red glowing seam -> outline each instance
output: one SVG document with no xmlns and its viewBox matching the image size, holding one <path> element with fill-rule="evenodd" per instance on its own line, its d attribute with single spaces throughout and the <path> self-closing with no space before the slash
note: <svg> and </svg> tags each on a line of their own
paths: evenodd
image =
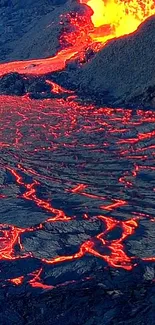
<svg viewBox="0 0 155 325">
<path fill-rule="evenodd" d="M 117 267 L 121 267 L 128 270 L 131 270 L 133 266 L 133 258 L 129 258 L 125 252 L 123 242 L 127 237 L 134 233 L 135 229 L 138 227 L 137 218 L 131 220 L 125 221 L 118 221 L 109 217 L 105 216 L 98 216 L 98 218 L 104 222 L 106 226 L 106 230 L 102 233 L 98 234 L 96 237 L 102 244 L 109 248 L 111 253 L 107 255 L 99 253 L 95 248 L 95 243 L 93 238 L 87 241 L 82 244 L 79 251 L 75 254 L 68 256 L 62 256 L 56 257 L 50 260 L 42 259 L 42 261 L 48 264 L 54 264 L 77 259 L 83 256 L 88 253 L 100 258 L 104 259 L 110 266 Z M 9 259 L 22 258 L 26 256 L 33 256 L 29 252 L 27 255 L 15 257 L 13 255 L 13 248 L 16 242 L 18 242 L 21 249 L 23 249 L 19 239 L 21 233 L 29 229 L 22 230 L 14 227 L 12 227 L 14 234 L 13 239 L 9 247 L 9 253 L 8 251 L 8 247 L 1 251 L 1 257 L 4 259 Z M 43 206 L 45 207 L 46 202 L 37 198 L 33 188 L 34 184 L 36 185 L 35 181 L 34 183 L 30 184 L 24 184 L 27 191 L 24 198 L 33 200 L 42 207 Z M 104 238 L 107 233 L 112 230 L 117 226 L 121 227 L 122 231 L 121 237 L 117 240 L 113 240 L 109 241 Z M 16 178 L 16 180 L 19 185 L 23 185 L 24 183 L 21 176 L 15 171 L 13 171 L 13 174 Z M 126 202 L 122 200 L 118 200 L 115 204 L 108 207 L 111 211 L 111 209 L 117 206 L 124 205 Z M 38 273 L 34 281 L 29 280 L 32 282 L 32 286 L 39 286 L 45 289 L 45 286 L 39 283 L 37 279 L 38 277 Z M 54 209 L 57 214 L 58 211 L 60 217 L 64 217 L 64 213 L 60 210 Z M 5 229 L 4 233 L 6 238 L 10 239 L 10 235 Z M 88 218 L 87 213 L 84 217 Z M 56 220 L 52 217 L 52 221 Z M 138 169 L 137 165 L 135 168 Z M 33 229 L 30 230 L 33 231 Z"/>
<path fill-rule="evenodd" d="M 84 189 L 88 188 L 88 185 L 83 184 L 79 184 L 72 189 L 68 189 L 65 191 L 75 194 L 75 193 L 78 194 L 85 196 L 89 198 L 97 199 L 101 200 L 105 200 L 106 198 L 102 196 L 89 193 L 83 192 Z"/>
<path fill-rule="evenodd" d="M 119 223 L 118 224 L 116 220 L 112 219 L 112 221 L 106 221 L 105 217 L 101 216 L 100 218 L 105 222 L 107 222 L 107 227 L 106 231 L 98 235 L 97 237 L 101 242 L 111 249 L 111 256 L 102 255 L 95 250 L 95 245 L 93 241 L 88 241 L 81 246 L 79 253 L 66 257 L 61 257 L 51 261 L 52 264 L 62 261 L 61 259 L 63 258 L 63 261 L 79 258 L 84 254 L 88 252 L 89 253 L 104 259 L 112 266 L 118 267 L 122 267 L 129 269 L 132 269 L 131 261 L 124 252 L 124 248 L 122 242 L 127 236 L 131 235 L 136 228 L 136 224 L 133 223 L 132 226 L 127 224 Z M 23 198 L 34 201 L 37 205 L 43 208 L 48 211 L 53 212 L 57 214 L 62 218 L 56 220 L 65 220 L 63 211 L 52 208 L 46 200 L 42 200 L 38 199 L 36 195 L 36 191 L 35 187 L 40 183 L 36 181 L 30 184 L 25 184 L 21 176 L 15 171 L 11 172 L 15 177 L 18 184 L 23 186 L 26 188 L 26 192 L 23 194 Z M 27 231 L 28 229 L 23 230 L 19 229 L 19 234 L 15 226 L 12 229 L 14 232 L 13 240 L 11 244 L 8 248 L 10 249 L 9 253 L 4 249 L 0 250 L 4 253 L 2 258 L 9 259 L 22 258 L 24 257 L 18 256 L 19 257 L 13 256 L 14 252 L 13 248 L 17 241 L 22 251 L 23 248 L 20 240 L 20 235 L 23 231 Z M 113 229 L 118 225 L 121 227 L 123 231 L 122 237 L 118 240 L 109 242 L 102 238 L 107 232 Z M 107 210 L 111 210 L 121 205 L 123 201 L 107 206 Z M 19 143 L 20 133 L 17 129 L 17 136 L 16 145 L 20 144 Z M 139 169 L 137 165 L 134 172 L 133 170 L 133 176 L 136 176 Z M 94 196 L 93 194 L 81 193 L 82 194 L 91 197 L 98 198 L 98 196 Z M 5 229 L 4 233 L 5 237 L 9 240 L 9 233 Z M 142 135 L 140 141 L 149 137 L 150 139 L 150 134 L 146 136 Z M 55 221 L 56 218 L 51 218 L 50 221 Z M 29 253 L 23 256 L 33 256 Z M 136 125 L 140 123 L 132 123 L 132 125 Z M 85 214 L 86 219 L 89 216 Z M 151 261 L 155 258 L 149 258 Z M 37 277 L 35 282 L 31 283 L 37 283 Z M 74 192 L 78 194 L 78 190 Z M 74 126 L 75 119 L 72 125 Z M 125 260 L 125 267 L 123 265 Z M 49 263 L 46 259 L 45 262 Z M 40 229 L 43 227 L 40 225 Z M 17 167 L 22 170 L 19 166 Z M 9 170 L 12 171 L 12 169 Z"/>
<path fill-rule="evenodd" d="M 24 276 L 22 276 L 8 280 L 14 284 L 19 286 L 20 285 L 24 282 Z"/>
<path fill-rule="evenodd" d="M 52 92 L 57 93 L 55 94 L 63 93 L 67 93 L 74 94 L 74 91 L 67 90 L 59 85 L 53 82 L 54 81 L 46 80 L 46 83 L 52 86 Z"/>
<path fill-rule="evenodd" d="M 102 233 L 95 237 L 101 241 L 102 245 L 106 245 L 111 251 L 110 255 L 103 255 L 96 250 L 94 240 L 89 240 L 83 243 L 80 248 L 79 252 L 70 256 L 61 256 L 53 258 L 52 260 L 42 259 L 43 262 L 50 264 L 54 264 L 77 259 L 82 257 L 87 253 L 91 254 L 95 256 L 103 259 L 107 261 L 109 265 L 117 267 L 122 267 L 129 270 L 132 268 L 132 260 L 128 257 L 124 251 L 123 240 L 128 236 L 132 234 L 137 226 L 136 220 L 132 220 L 125 222 L 119 222 L 115 220 L 108 217 L 102 216 L 97 217 L 102 220 L 106 225 L 106 230 Z M 20 175 L 14 170 L 10 169 L 10 171 L 16 178 L 16 180 L 19 185 L 24 185 L 27 190 L 23 195 L 24 199 L 33 200 L 38 206 L 43 207 L 48 211 L 56 213 L 56 217 L 48 219 L 47 221 L 63 220 L 67 219 L 63 211 L 57 209 L 53 209 L 48 202 L 37 198 L 34 186 L 39 183 L 34 181 L 32 184 L 25 184 Z M 9 259 L 18 258 L 13 256 L 13 247 L 17 241 L 22 251 L 23 249 L 19 237 L 22 232 L 26 231 L 26 229 L 24 230 L 12 228 L 14 231 L 14 236 L 11 242 L 9 249 L 5 247 L 4 251 L 1 251 L 1 258 Z M 114 228 L 117 224 L 124 230 L 120 239 L 108 242 L 103 239 L 103 236 Z M 106 207 L 108 211 L 114 208 L 125 204 L 127 202 L 119 200 L 113 204 L 107 207 Z M 33 256 L 29 253 L 23 256 Z M 9 236 L 5 231 L 5 235 Z M 85 215 L 86 219 L 89 216 Z"/>
<path fill-rule="evenodd" d="M 66 216 L 64 212 L 61 210 L 53 208 L 49 202 L 45 200 L 39 199 L 36 194 L 36 185 L 37 185 L 41 184 L 37 181 L 36 180 L 32 183 L 28 184 L 24 183 L 23 179 L 22 178 L 14 169 L 7 167 L 7 170 L 9 170 L 15 178 L 17 183 L 18 184 L 23 186 L 26 188 L 26 192 L 20 196 L 24 197 L 23 198 L 34 202 L 38 206 L 41 208 L 45 209 L 48 212 L 50 212 L 56 215 L 57 216 L 49 218 L 46 220 L 50 222 L 55 221 L 68 221 L 72 219 L 71 217 Z M 20 165 L 18 165 L 18 168 L 20 168 Z"/>
<path fill-rule="evenodd" d="M 70 191 L 72 193 L 79 193 L 88 187 L 87 185 L 83 184 L 78 184 L 78 185 L 73 188 L 73 189 L 67 191 Z"/>
<path fill-rule="evenodd" d="M 129 143 L 133 143 L 133 144 L 141 140 L 149 139 L 150 138 L 155 136 L 155 131 L 151 131 L 153 132 L 143 133 L 139 133 L 137 137 L 137 138 L 128 139 L 124 140 L 123 138 L 123 140 L 119 140 L 118 143 L 121 144 Z"/>
<path fill-rule="evenodd" d="M 100 208 L 106 210 L 110 211 L 114 209 L 128 204 L 127 201 L 121 200 L 115 200 L 113 201 L 117 201 L 107 206 L 102 205 L 101 207 L 100 205 Z"/>
<path fill-rule="evenodd" d="M 27 275 L 26 278 L 31 277 L 33 278 L 30 280 L 28 280 L 29 285 L 34 288 L 37 288 L 45 290 L 52 290 L 52 289 L 68 285 L 69 284 L 77 283 L 81 282 L 88 281 L 92 278 L 90 277 L 85 277 L 85 278 L 78 281 L 74 280 L 66 281 L 63 283 L 58 284 L 54 286 L 52 285 L 47 285 L 43 283 L 41 278 L 41 274 L 43 270 L 42 268 L 41 268 Z M 25 277 L 23 276 L 19 276 L 21 277 L 13 278 L 6 281 L 8 281 L 14 284 L 13 285 L 19 286 L 23 284 L 25 279 Z"/>
<path fill-rule="evenodd" d="M 14 250 L 15 244 L 17 244 L 18 243 L 20 247 L 20 241 L 19 239 L 21 234 L 25 232 L 31 230 L 29 229 L 24 229 L 18 228 L 14 226 L 11 226 L 0 224 L 0 231 L 2 235 L 1 239 L 0 250 L 0 259 L 3 260 L 15 260 L 20 258 L 20 259 L 32 256 L 32 254 L 30 253 L 24 253 L 23 255 L 19 254 L 16 254 Z M 4 230 L 5 226 L 7 229 L 9 226 L 9 229 Z"/>
<path fill-rule="evenodd" d="M 82 244 L 78 253 L 68 256 L 61 256 L 54 258 L 50 260 L 42 259 L 42 261 L 46 263 L 51 264 L 61 263 L 65 261 L 69 261 L 77 259 L 82 257 L 86 254 L 88 253 L 95 256 L 105 260 L 108 264 L 109 265 L 113 267 L 123 268 L 127 270 L 131 270 L 133 266 L 133 262 L 131 258 L 127 256 L 125 252 L 124 251 L 123 241 L 129 236 L 134 233 L 135 230 L 138 226 L 136 219 L 129 220 L 125 222 L 121 221 L 117 221 L 111 218 L 103 216 L 99 216 L 98 218 L 105 222 L 107 227 L 107 229 L 102 233 L 95 237 L 100 240 L 102 245 L 106 245 L 107 248 L 108 246 L 111 252 L 109 256 L 107 255 L 103 255 L 97 251 L 96 252 L 95 245 L 95 244 L 93 240 L 89 240 L 85 242 Z M 118 225 L 122 227 L 123 232 L 121 238 L 117 240 L 113 240 L 109 242 L 103 239 L 102 237 L 107 233 L 113 229 L 114 229 L 116 225 Z"/>
<path fill-rule="evenodd" d="M 86 253 L 94 254 L 92 255 L 102 258 L 107 261 L 109 265 L 117 267 L 122 267 L 128 270 L 132 268 L 131 259 L 125 254 L 124 249 L 122 242 L 128 236 L 132 234 L 134 230 L 137 226 L 136 220 L 132 220 L 125 222 L 119 222 L 115 220 L 108 217 L 100 216 L 98 217 L 106 223 L 107 227 L 106 231 L 98 235 L 97 237 L 101 242 L 102 244 L 106 245 L 110 248 L 111 252 L 110 256 L 103 255 L 96 251 L 94 246 L 94 242 L 90 240 L 82 244 L 78 253 L 70 256 L 65 256 L 57 257 L 51 260 L 42 259 L 42 261 L 51 264 L 53 264 L 72 260 L 83 257 Z M 38 182 L 33 182 L 35 183 L 25 185 L 23 181 L 21 176 L 17 174 L 18 173 L 11 169 L 12 174 L 16 177 L 16 180 L 19 185 L 23 185 L 24 184 L 28 191 L 23 195 L 24 198 L 33 200 L 38 205 L 45 208 L 49 211 L 58 213 L 60 219 L 65 219 L 63 211 L 51 208 L 51 206 L 49 207 L 47 202 L 44 201 L 37 198 L 35 194 L 35 189 L 33 188 L 34 184 L 38 184 Z M 14 235 L 9 247 L 8 247 L 1 251 L 1 257 L 7 259 L 13 259 L 18 257 L 13 257 L 13 247 L 18 240 L 21 249 L 23 249 L 20 242 L 19 238 L 20 234 L 27 230 L 16 229 L 12 226 L 12 230 L 14 230 Z M 113 229 L 117 225 L 121 225 L 123 231 L 122 236 L 118 241 L 112 241 L 109 243 L 102 238 L 107 232 Z M 111 210 L 112 208 L 117 207 L 127 202 L 120 200 L 107 208 L 107 209 Z M 5 237 L 8 238 L 9 234 L 5 230 Z M 30 252 L 27 254 L 22 257 L 28 256 L 32 256 Z M 50 219 L 53 221 L 58 217 Z M 84 216 L 87 217 L 87 215 Z"/>
</svg>

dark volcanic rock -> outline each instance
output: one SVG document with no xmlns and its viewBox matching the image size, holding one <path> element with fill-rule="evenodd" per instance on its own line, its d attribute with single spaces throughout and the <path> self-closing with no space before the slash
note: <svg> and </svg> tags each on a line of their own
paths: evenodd
<svg viewBox="0 0 155 325">
<path fill-rule="evenodd" d="M 153 221 L 152 223 L 147 220 L 141 220 L 139 223 L 139 227 L 136 233 L 136 235 L 132 235 L 129 239 L 127 245 L 128 250 L 132 255 L 133 256 L 137 256 L 140 258 L 148 258 L 151 256 L 155 256 L 155 229 L 153 226 Z"/>
<path fill-rule="evenodd" d="M 0 1 L 0 15 L 1 19 L 0 24 L 0 32 L 1 36 L 0 41 L 0 61 L 7 61 L 22 60 L 34 58 L 39 58 L 53 56 L 59 48 L 59 37 L 61 33 L 62 27 L 60 24 L 60 15 L 68 12 L 80 7 L 76 0 L 34 0 L 36 1 L 29 0 L 25 1 L 15 0 Z"/>
<path fill-rule="evenodd" d="M 152 16 L 138 28 L 137 32 L 108 42 L 108 43 L 91 61 L 80 69 L 73 72 L 68 70 L 69 77 L 68 81 L 78 89 L 81 93 L 85 93 L 87 96 L 91 95 L 106 102 L 104 99 L 105 94 L 108 93 L 108 97 L 109 104 L 123 105 L 132 104 L 141 104 L 155 107 L 155 67 L 154 63 L 155 51 L 155 16 Z"/>
<path fill-rule="evenodd" d="M 47 92 L 47 93 L 51 91 L 51 88 L 49 84 L 48 86 L 47 82 L 46 84 L 44 80 L 35 80 L 31 82 L 29 82 L 29 85 L 27 87 L 27 92 L 30 93 L 38 93 Z"/>
<path fill-rule="evenodd" d="M 154 325 L 155 309 L 155 298 L 154 300 L 155 288 L 154 283 L 149 279 L 144 279 L 143 274 L 145 274 L 145 268 L 140 268 L 134 272 L 132 276 L 126 272 L 119 270 L 113 270 L 111 269 L 98 271 L 95 278 L 88 281 L 83 281 L 80 283 L 73 283 L 68 286 L 60 286 L 53 290 L 45 292 L 38 296 L 27 294 L 20 294 L 20 297 L 12 295 L 5 296 L 5 287 L 1 293 L 0 298 L 5 303 L 1 304 L 0 317 L 1 324 L 32 324 L 53 325 L 149 325 Z"/>
<path fill-rule="evenodd" d="M 29 78 L 25 76 L 15 72 L 12 72 L 1 77 L 0 80 L 0 93 L 10 95 L 16 95 L 21 96 L 25 94 L 25 93 L 34 94 L 41 93 L 45 93 L 47 94 L 51 92 L 51 86 L 46 83 L 44 78 L 30 77 Z"/>
<path fill-rule="evenodd" d="M 10 73 L 8 74 L 3 76 L 0 80 L 0 92 L 4 94 L 17 95 L 19 95 L 20 96 L 25 94 L 25 87 L 23 78 L 20 74 L 16 73 Z"/>
<path fill-rule="evenodd" d="M 48 84 L 45 77 L 35 77 L 23 75 L 19 75 L 21 74 L 15 72 L 11 72 L 11 73 L 5 75 L 1 77 L 0 78 L 0 94 L 11 95 L 22 96 L 26 94 L 29 94 L 30 98 L 38 99 L 49 98 L 65 98 L 71 94 L 66 92 L 62 94 L 56 93 L 52 91 L 52 86 Z"/>
<path fill-rule="evenodd" d="M 98 233 L 102 232 L 102 224 L 99 220 L 89 221 L 79 221 L 73 220 L 75 221 L 70 221 L 66 223 L 62 222 L 48 223 L 45 226 L 45 231 L 42 230 L 31 233 L 31 232 L 26 234 L 23 239 L 23 243 L 25 251 L 31 251 L 35 257 L 40 258 L 45 258 L 50 259 L 54 257 L 66 255 L 71 255 L 78 252 L 81 244 L 88 240 L 92 237 L 97 235 Z"/>
</svg>

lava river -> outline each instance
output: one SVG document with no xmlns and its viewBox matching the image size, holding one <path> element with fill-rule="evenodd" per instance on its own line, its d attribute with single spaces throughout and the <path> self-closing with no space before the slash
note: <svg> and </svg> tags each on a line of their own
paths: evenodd
<svg viewBox="0 0 155 325">
<path fill-rule="evenodd" d="M 80 104 L 74 94 L 67 91 L 52 82 L 53 91 L 61 93 L 68 92 L 68 97 L 56 99 L 32 100 L 27 95 L 21 97 L 1 95 L 0 100 L 0 206 L 0 263 L 1 267 L 0 278 L 0 286 L 18 290 L 34 288 L 49 289 L 69 282 L 89 279 L 95 275 L 95 270 L 108 267 L 125 269 L 129 273 L 139 262 L 146 263 L 155 262 L 155 232 L 154 224 L 155 206 L 154 202 L 155 194 L 155 112 L 151 111 L 105 108 Z M 139 11 L 135 13 L 135 1 L 124 1 L 130 3 L 129 21 L 134 21 L 133 30 L 124 30 L 122 26 L 126 12 L 125 7 L 120 6 L 118 21 L 111 19 L 111 25 L 106 19 L 106 13 L 111 5 L 116 5 L 115 1 L 106 1 L 105 24 L 96 20 L 96 4 L 92 1 L 79 1 L 88 4 L 93 10 L 94 14 L 88 17 L 69 19 L 71 24 L 76 24 L 76 42 L 71 42 L 72 46 L 62 50 L 53 58 L 5 63 L 0 65 L 0 75 L 15 71 L 21 74 L 36 75 L 63 69 L 67 60 L 83 50 L 85 45 L 95 44 L 95 49 L 99 49 L 98 44 L 103 43 L 109 39 L 134 31 L 142 21 L 155 12 L 153 6 L 146 6 L 141 2 Z M 75 34 L 64 33 L 61 41 L 69 37 L 69 41 L 75 39 Z"/>
</svg>

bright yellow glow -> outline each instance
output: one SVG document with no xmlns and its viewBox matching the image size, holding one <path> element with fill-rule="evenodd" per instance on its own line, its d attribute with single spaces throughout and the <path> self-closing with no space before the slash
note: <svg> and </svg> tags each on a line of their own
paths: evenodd
<svg viewBox="0 0 155 325">
<path fill-rule="evenodd" d="M 91 37 L 95 40 L 104 42 L 108 39 L 121 36 L 135 31 L 140 24 L 142 22 L 148 17 L 155 14 L 155 1 L 153 0 L 110 0 L 82 0 L 79 2 L 87 4 L 90 8 L 91 7 L 94 13 L 92 17 L 92 21 L 95 28 L 93 34 L 92 32 Z M 105 26 L 109 27 L 109 32 L 104 32 L 107 30 L 100 26 Z"/>
</svg>

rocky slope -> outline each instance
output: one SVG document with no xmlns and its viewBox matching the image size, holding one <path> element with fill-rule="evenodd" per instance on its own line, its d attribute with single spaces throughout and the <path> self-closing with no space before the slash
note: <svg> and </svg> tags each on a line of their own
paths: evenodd
<svg viewBox="0 0 155 325">
<path fill-rule="evenodd" d="M 99 103 L 111 106 L 132 106 L 155 107 L 155 67 L 154 63 L 155 51 L 155 16 L 152 16 L 139 27 L 137 31 L 132 34 L 110 41 L 95 55 L 88 56 L 88 62 L 81 67 L 75 62 L 68 62 L 66 70 L 61 72 L 49 74 L 48 78 L 59 83 L 67 88 L 74 89 L 83 97 Z M 59 38 L 62 28 L 60 24 L 60 15 L 65 12 L 81 10 L 79 5 L 76 0 L 61 1 L 59 0 L 51 1 L 47 0 L 46 4 L 41 1 L 35 2 L 30 6 L 31 1 L 24 3 L 18 1 L 12 0 L 11 5 L 7 7 L 3 4 L 0 8 L 2 18 L 2 22 L 0 28 L 5 28 L 5 32 L 1 38 L 1 45 L 0 60 L 3 61 L 22 59 L 46 57 L 54 55 L 57 51 L 59 47 Z M 22 91 L 18 89 L 21 85 L 18 80 L 13 85 L 7 84 L 10 76 L 0 78 L 0 93 L 23 95 L 30 88 L 23 84 L 28 81 L 22 80 Z M 39 98 L 35 87 L 29 87 L 35 89 L 30 93 L 33 93 L 35 98 Z M 46 78 L 43 76 L 36 79 L 43 84 Z M 18 75 L 14 75 L 13 79 L 20 79 Z M 51 92 L 47 90 L 47 98 Z M 46 88 L 50 88 L 45 85 L 40 89 Z M 31 78 L 29 83 L 34 82 Z"/>
<path fill-rule="evenodd" d="M 62 26 L 59 24 L 60 20 L 60 15 L 67 12 L 72 11 L 77 8 L 77 4 L 76 0 L 35 0 L 33 1 L 29 0 L 25 1 L 13 0 L 0 1 L 0 15 L 1 19 L 0 24 L 0 61 L 6 61 L 22 60 L 36 58 L 48 57 L 55 54 L 59 47 L 59 37 Z"/>
<path fill-rule="evenodd" d="M 115 40 L 109 41 L 105 47 L 99 52 L 96 55 L 92 60 L 80 69 L 74 69 L 74 71 L 68 67 L 67 74 L 67 83 L 76 89 L 81 93 L 101 101 L 114 105 L 122 105 L 139 104 L 141 105 L 155 107 L 155 67 L 154 63 L 155 51 L 155 15 L 143 23 L 135 33 Z M 64 80 L 63 75 L 59 75 L 59 81 Z"/>
</svg>

